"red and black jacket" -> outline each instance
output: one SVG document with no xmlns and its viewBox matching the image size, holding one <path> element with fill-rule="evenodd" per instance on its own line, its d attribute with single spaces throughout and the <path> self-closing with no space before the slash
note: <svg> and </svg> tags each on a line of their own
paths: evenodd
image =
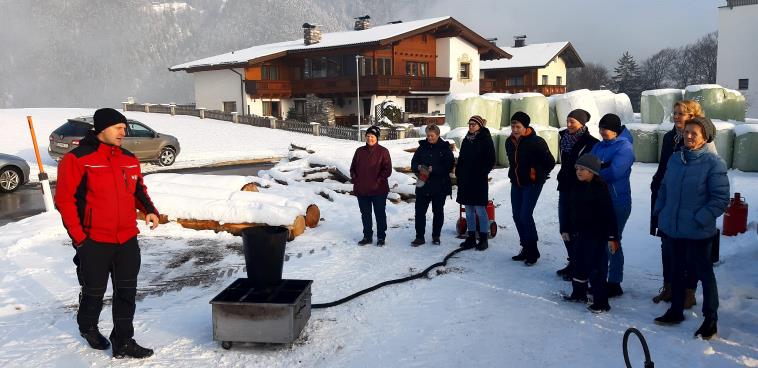
<svg viewBox="0 0 758 368">
<path fill-rule="evenodd" d="M 55 200 L 56 207 L 61 214 L 64 225 L 74 244 L 79 245 L 87 238 L 98 242 L 122 244 L 138 234 L 136 214 L 137 209 L 145 213 L 159 214 L 148 195 L 142 176 L 138 159 L 130 152 L 119 147 L 101 143 L 93 133 L 89 132 L 77 148 L 66 154 L 59 164 Z"/>
</svg>

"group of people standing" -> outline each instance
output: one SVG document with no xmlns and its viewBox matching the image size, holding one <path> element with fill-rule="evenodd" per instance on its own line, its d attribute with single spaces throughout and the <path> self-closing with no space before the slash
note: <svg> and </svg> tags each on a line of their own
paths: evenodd
<svg viewBox="0 0 758 368">
<path fill-rule="evenodd" d="M 718 236 L 715 220 L 724 212 L 729 199 L 729 186 L 725 164 L 716 153 L 714 143 L 715 127 L 695 101 L 676 102 L 673 115 L 675 127 L 664 136 L 659 166 L 651 184 L 651 235 L 660 236 L 664 285 L 653 301 L 672 302 L 669 310 L 655 321 L 660 324 L 677 324 L 684 319 L 683 310 L 696 304 L 694 295 L 698 280 L 703 283 L 703 324 L 694 335 L 710 339 L 716 332 L 718 300 L 716 282 L 709 256 L 714 238 Z M 597 313 L 610 311 L 608 299 L 622 295 L 624 256 L 622 241 L 624 229 L 632 208 L 630 176 L 634 161 L 633 138 L 616 114 L 606 114 L 599 121 L 600 141 L 590 134 L 586 125 L 592 117 L 586 110 L 577 109 L 568 114 L 565 129 L 560 132 L 560 151 L 561 167 L 557 175 L 559 230 L 568 255 L 568 264 L 556 273 L 572 284 L 572 293 L 563 297 L 569 301 L 588 303 L 588 293 L 594 295 L 588 309 Z M 452 195 L 451 174 L 454 170 L 458 188 L 456 201 L 465 207 L 467 232 L 462 248 L 488 249 L 489 221 L 486 208 L 489 200 L 489 174 L 496 162 L 495 148 L 484 118 L 475 114 L 468 120 L 468 134 L 463 138 L 456 164 L 448 142 L 440 138 L 439 127 L 428 125 L 426 139 L 420 141 L 411 163 L 412 170 L 419 178 L 416 189 L 415 222 L 416 236 L 410 245 L 419 246 L 425 243 L 426 212 L 432 204 L 432 243 L 439 245 L 446 197 Z M 544 139 L 537 135 L 526 113 L 519 111 L 511 116 L 510 133 L 505 145 L 509 165 L 510 195 L 513 219 L 518 233 L 521 249 L 512 259 L 532 266 L 539 260 L 538 233 L 533 214 L 544 185 L 556 163 Z M 387 180 L 392 171 L 389 151 L 377 144 L 380 129 L 371 126 L 366 132 L 366 145 L 357 149 L 351 165 L 351 173 L 363 220 L 364 236 L 359 245 L 372 244 L 371 206 L 373 205 L 377 223 L 377 246 L 385 245 L 386 221 L 384 206 L 389 190 Z"/>
</svg>

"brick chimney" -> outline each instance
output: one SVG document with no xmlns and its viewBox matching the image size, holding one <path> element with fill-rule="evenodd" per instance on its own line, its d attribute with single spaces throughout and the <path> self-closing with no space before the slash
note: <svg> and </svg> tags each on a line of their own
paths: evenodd
<svg viewBox="0 0 758 368">
<path fill-rule="evenodd" d="M 524 47 L 525 45 L 526 35 L 518 35 L 513 37 L 515 41 L 514 43 L 514 47 L 518 48 L 519 47 Z"/>
<path fill-rule="evenodd" d="M 355 18 L 354 29 L 355 31 L 365 30 L 370 28 L 370 18 L 369 14 L 364 16 Z"/>
<path fill-rule="evenodd" d="M 305 23 L 302 25 L 304 33 L 304 44 L 309 45 L 319 43 L 321 39 L 321 32 L 319 29 L 320 25 Z"/>
</svg>

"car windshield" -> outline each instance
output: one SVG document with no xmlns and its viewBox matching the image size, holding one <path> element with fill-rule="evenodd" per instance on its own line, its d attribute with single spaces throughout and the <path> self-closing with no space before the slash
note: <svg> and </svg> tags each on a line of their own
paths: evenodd
<svg viewBox="0 0 758 368">
<path fill-rule="evenodd" d="M 92 125 L 84 122 L 76 121 L 69 121 L 62 125 L 53 132 L 55 135 L 64 136 L 80 136 L 82 137 L 86 135 L 87 131 L 91 130 L 93 127 Z"/>
</svg>

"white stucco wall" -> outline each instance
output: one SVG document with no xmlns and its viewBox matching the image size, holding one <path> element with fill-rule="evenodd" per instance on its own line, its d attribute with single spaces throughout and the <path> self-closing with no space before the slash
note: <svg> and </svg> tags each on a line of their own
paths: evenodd
<svg viewBox="0 0 758 368">
<path fill-rule="evenodd" d="M 738 89 L 738 79 L 749 79 L 749 90 L 739 90 L 746 98 L 748 106 L 747 117 L 758 118 L 758 44 L 752 37 L 758 33 L 758 5 L 745 5 L 732 8 L 723 7 L 719 9 L 718 49 L 717 72 L 717 83 L 727 88 Z"/>
<path fill-rule="evenodd" d="M 557 77 L 561 77 L 561 85 L 566 86 L 566 67 L 565 63 L 562 58 L 556 57 L 544 68 L 540 68 L 537 72 L 537 85 L 543 85 L 542 80 L 543 75 L 548 75 L 548 81 L 547 85 L 557 85 Z"/>
<path fill-rule="evenodd" d="M 241 101 L 241 86 L 240 76 L 230 70 L 217 70 L 213 71 L 206 71 L 193 73 L 195 87 L 196 107 L 203 107 L 209 110 L 223 110 L 223 101 L 236 101 L 237 111 L 241 112 L 245 109 Z M 244 75 L 244 70 L 240 69 L 234 69 L 238 72 Z"/>
<path fill-rule="evenodd" d="M 451 93 L 479 93 L 479 84 L 480 74 L 479 65 L 480 60 L 478 50 L 476 47 L 463 39 L 458 37 L 449 37 L 436 39 L 437 56 L 436 69 L 437 77 L 451 77 L 450 90 Z M 470 78 L 466 80 L 459 79 L 459 66 L 461 61 L 466 61 L 470 63 Z"/>
</svg>

